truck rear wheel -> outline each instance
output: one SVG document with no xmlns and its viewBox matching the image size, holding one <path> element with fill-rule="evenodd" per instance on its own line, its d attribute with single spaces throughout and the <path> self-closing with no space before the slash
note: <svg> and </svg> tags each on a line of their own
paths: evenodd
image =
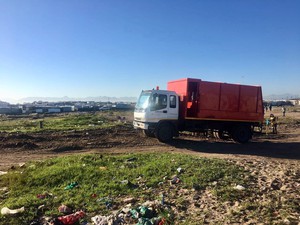
<svg viewBox="0 0 300 225">
<path fill-rule="evenodd" d="M 232 135 L 233 140 L 240 143 L 247 143 L 251 138 L 251 130 L 249 126 L 241 125 L 239 126 L 238 126 L 233 130 Z"/>
<path fill-rule="evenodd" d="M 160 124 L 156 130 L 155 135 L 157 139 L 161 142 L 165 142 L 163 143 L 170 142 L 172 140 L 173 136 L 173 132 L 172 125 L 167 123 L 164 123 Z"/>
</svg>

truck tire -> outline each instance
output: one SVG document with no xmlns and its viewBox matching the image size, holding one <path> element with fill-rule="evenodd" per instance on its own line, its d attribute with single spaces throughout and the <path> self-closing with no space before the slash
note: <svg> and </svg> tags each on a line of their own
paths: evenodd
<svg viewBox="0 0 300 225">
<path fill-rule="evenodd" d="M 148 137 L 155 137 L 155 135 L 153 131 L 145 130 L 143 130 L 143 134 Z"/>
<path fill-rule="evenodd" d="M 173 138 L 173 128 L 171 124 L 167 123 L 163 123 L 159 125 L 156 130 L 155 135 L 157 139 L 161 142 L 165 142 L 163 143 L 170 142 Z"/>
<path fill-rule="evenodd" d="M 244 125 L 240 125 L 238 126 L 233 130 L 232 135 L 233 140 L 239 143 L 247 143 L 251 138 L 251 130 L 249 126 Z"/>
</svg>

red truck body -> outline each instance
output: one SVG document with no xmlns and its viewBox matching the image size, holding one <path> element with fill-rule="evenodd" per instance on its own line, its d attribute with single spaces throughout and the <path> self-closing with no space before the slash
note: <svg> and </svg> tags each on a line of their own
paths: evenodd
<svg viewBox="0 0 300 225">
<path fill-rule="evenodd" d="M 246 122 L 262 122 L 264 115 L 262 95 L 262 90 L 260 86 L 255 86 L 214 82 L 203 81 L 200 79 L 187 78 L 168 82 L 167 89 L 170 91 L 175 91 L 180 97 L 180 101 L 179 118 L 182 120 L 210 120 Z"/>
</svg>

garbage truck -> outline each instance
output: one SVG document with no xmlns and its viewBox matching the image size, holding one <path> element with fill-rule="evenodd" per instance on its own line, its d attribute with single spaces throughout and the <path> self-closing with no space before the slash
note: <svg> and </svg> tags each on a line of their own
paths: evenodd
<svg viewBox="0 0 300 225">
<path fill-rule="evenodd" d="M 260 128 L 264 118 L 262 91 L 261 86 L 246 85 L 218 82 L 205 81 L 195 78 L 186 78 L 178 80 L 170 81 L 167 84 L 167 90 L 160 90 L 159 87 L 151 90 L 142 90 L 135 107 L 133 124 L 134 128 L 142 130 L 146 136 L 155 137 L 162 142 L 170 142 L 174 137 L 178 137 L 180 133 L 184 131 L 193 132 L 202 132 L 206 134 L 214 134 L 214 136 L 221 138 L 229 138 L 239 143 L 247 143 L 252 137 L 253 133 L 256 128 Z"/>
</svg>

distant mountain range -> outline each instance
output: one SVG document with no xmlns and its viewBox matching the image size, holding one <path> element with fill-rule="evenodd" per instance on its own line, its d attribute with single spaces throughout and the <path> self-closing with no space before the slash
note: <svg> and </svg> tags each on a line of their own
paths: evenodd
<svg viewBox="0 0 300 225">
<path fill-rule="evenodd" d="M 20 99 L 17 101 L 21 103 L 26 102 L 43 101 L 54 102 L 75 101 L 87 101 L 106 102 L 108 101 L 113 102 L 135 102 L 137 101 L 137 97 L 116 97 L 102 96 L 94 97 L 76 98 L 72 98 L 65 96 L 63 97 L 29 97 Z M 299 95 L 296 95 L 287 93 L 285 94 L 279 94 L 275 95 L 275 94 L 264 96 L 263 97 L 264 100 L 286 100 L 300 97 Z"/>
<path fill-rule="evenodd" d="M 63 96 L 65 97 L 32 97 L 22 98 L 17 100 L 9 99 L 0 99 L 1 102 L 1 100 L 6 102 L 15 103 L 30 103 L 35 101 L 54 102 L 78 101 L 85 101 L 106 102 L 135 102 L 137 101 L 137 97 L 115 97 L 103 96 L 93 97 L 75 98 L 71 98 L 67 96 Z M 285 100 L 297 98 L 300 98 L 300 95 L 298 95 L 286 93 L 287 94 L 280 94 L 275 95 L 275 94 L 263 96 L 263 99 L 268 101 L 273 100 Z"/>
</svg>

